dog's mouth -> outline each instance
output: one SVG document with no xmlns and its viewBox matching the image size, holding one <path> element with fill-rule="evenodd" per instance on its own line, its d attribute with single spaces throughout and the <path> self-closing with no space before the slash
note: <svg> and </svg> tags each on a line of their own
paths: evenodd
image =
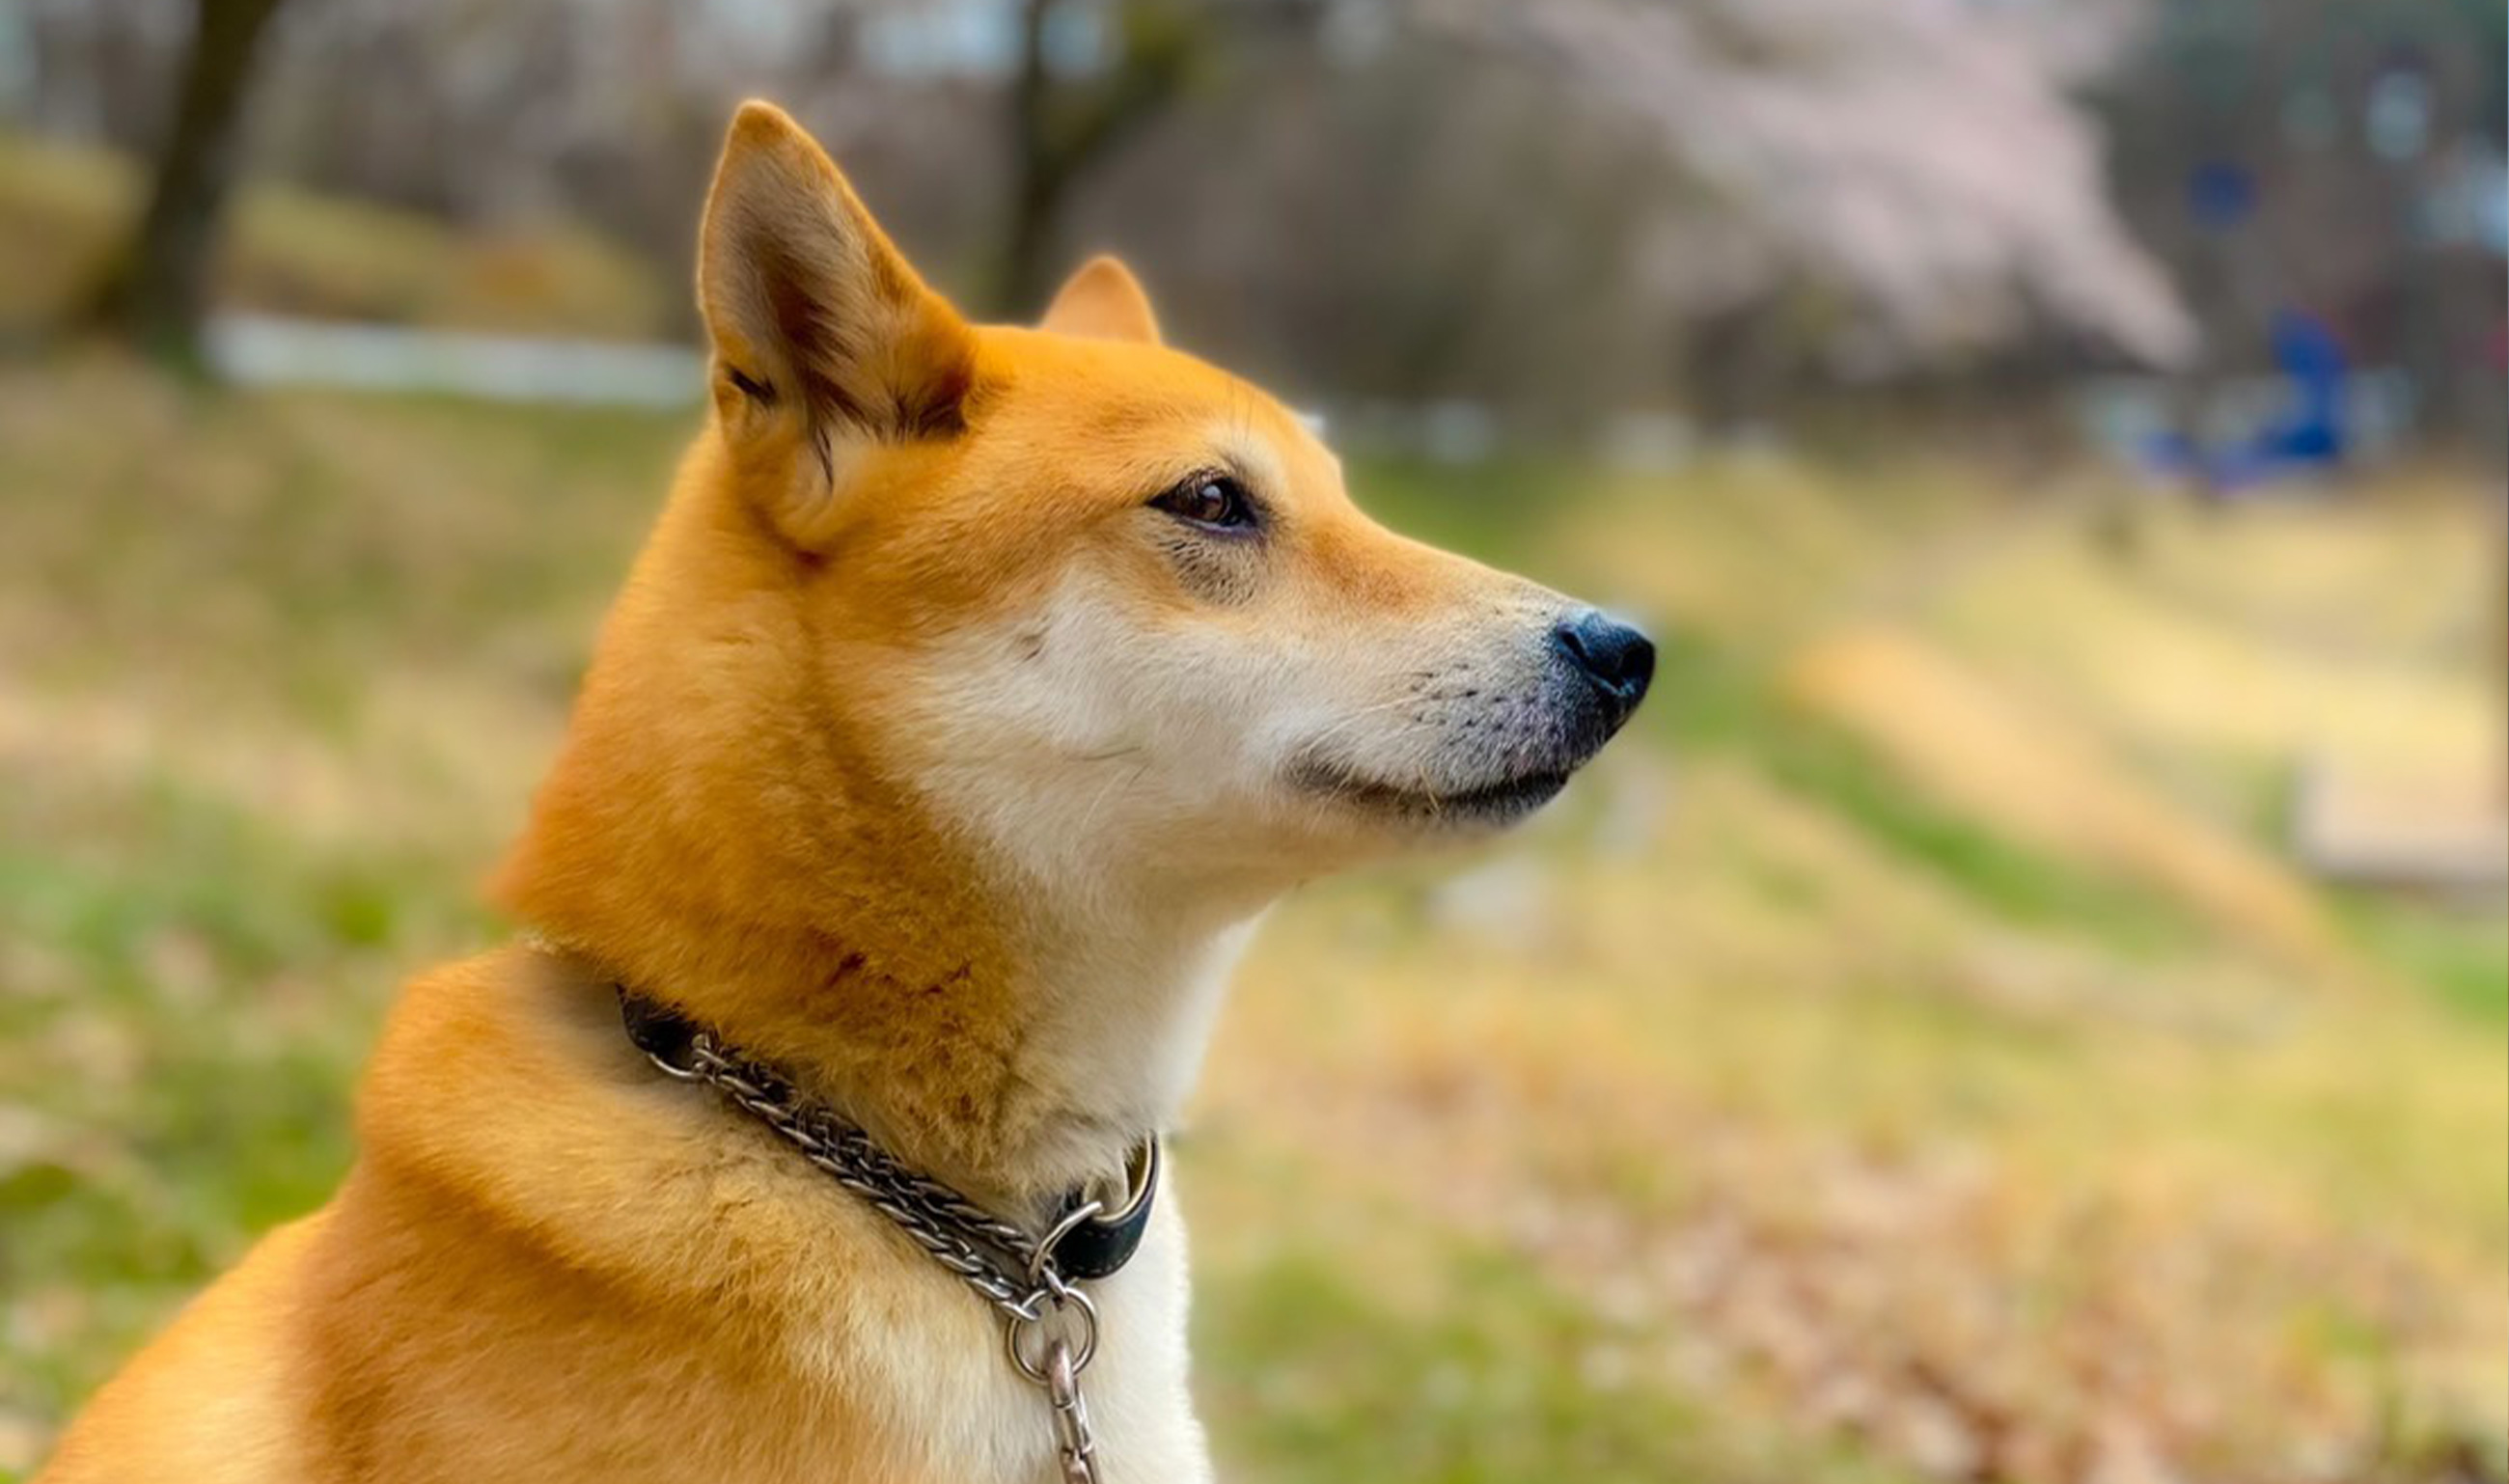
<svg viewBox="0 0 2509 1484">
<path fill-rule="evenodd" d="M 1423 783 L 1402 784 L 1368 777 L 1330 763 L 1311 761 L 1292 769 L 1292 781 L 1308 792 L 1352 809 L 1432 825 L 1442 823 L 1464 826 L 1504 826 L 1529 815 L 1557 796 L 1571 777 L 1570 768 L 1541 769 L 1469 787 L 1450 789 Z"/>
</svg>

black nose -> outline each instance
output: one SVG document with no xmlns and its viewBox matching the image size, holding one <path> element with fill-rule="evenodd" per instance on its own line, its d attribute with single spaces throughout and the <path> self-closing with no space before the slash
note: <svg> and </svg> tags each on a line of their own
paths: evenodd
<svg viewBox="0 0 2509 1484">
<path fill-rule="evenodd" d="M 1564 618 L 1553 630 L 1553 642 L 1578 671 L 1592 684 L 1611 712 L 1614 724 L 1626 719 L 1643 699 L 1655 670 L 1656 652 L 1653 643 L 1638 630 L 1589 608 Z"/>
</svg>

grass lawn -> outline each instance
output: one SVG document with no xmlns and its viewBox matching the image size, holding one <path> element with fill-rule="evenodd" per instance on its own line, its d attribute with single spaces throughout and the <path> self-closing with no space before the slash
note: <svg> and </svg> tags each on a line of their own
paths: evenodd
<svg viewBox="0 0 2509 1484">
<path fill-rule="evenodd" d="M 1198 1384 L 1230 1477 L 1264 1484 L 1333 1480 L 2432 1480 L 2501 1476 L 2509 1349 L 2509 937 L 2499 917 L 2329 894 L 2281 863 L 2273 799 L 2310 750 L 2438 771 L 2493 756 L 2480 510 L 2446 475 L 2406 476 L 2339 504 L 2196 512 L 2096 502 L 2017 500 L 1959 465 L 1734 462 L 1646 480 L 1539 465 L 1446 472 L 1357 462 L 1360 496 L 1394 522 L 1652 616 L 1671 642 L 1641 729 L 1519 841 L 1473 860 L 1323 885 L 1276 912 L 1246 970 L 1179 1155 L 1199 1254 Z M 202 397 L 84 357 L 0 368 L 0 1476 L 30 1465 L 77 1400 L 259 1230 L 319 1202 L 351 1158 L 344 1100 L 398 979 L 503 934 L 472 897 L 551 750 L 596 622 L 661 493 L 685 420 L 317 394 Z"/>
</svg>

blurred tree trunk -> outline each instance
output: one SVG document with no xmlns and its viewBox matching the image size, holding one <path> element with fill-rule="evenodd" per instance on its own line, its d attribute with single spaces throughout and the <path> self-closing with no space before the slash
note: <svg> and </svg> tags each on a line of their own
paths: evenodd
<svg viewBox="0 0 2509 1484">
<path fill-rule="evenodd" d="M 1049 259 L 1053 233 L 1071 189 L 1139 127 L 1154 118 L 1180 93 L 1211 37 L 1210 7 L 1171 0 L 1126 0 L 1112 9 L 1113 52 L 1105 71 L 1085 80 L 1058 79 L 1050 53 L 1050 31 L 1063 0 L 1023 0 L 1021 59 L 1011 92 L 1010 121 L 1014 166 L 1010 216 L 992 288 L 997 311 L 1009 315 L 1040 311 L 1060 266 Z"/>
<path fill-rule="evenodd" d="M 267 23 L 284 0 L 197 0 L 196 22 L 170 128 L 157 158 L 148 202 L 134 236 L 110 264 L 88 305 L 88 318 L 155 359 L 189 373 L 204 366 L 201 334 L 206 283 L 233 181 L 256 54 Z"/>
</svg>

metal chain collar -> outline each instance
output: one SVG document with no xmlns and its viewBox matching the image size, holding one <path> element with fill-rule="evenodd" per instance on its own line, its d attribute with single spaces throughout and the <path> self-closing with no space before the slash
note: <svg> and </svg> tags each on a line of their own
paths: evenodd
<svg viewBox="0 0 2509 1484">
<path fill-rule="evenodd" d="M 809 1102 L 771 1070 L 728 1053 L 709 1030 L 695 1028 L 686 1043 L 684 1062 L 645 1046 L 647 1057 L 669 1078 L 707 1084 L 797 1148 L 806 1160 L 874 1208 L 1005 1317 L 1005 1351 L 1018 1375 L 1045 1391 L 1051 1409 L 1063 1484 L 1099 1484 L 1097 1446 L 1079 1381 L 1098 1349 L 1099 1316 L 1088 1294 L 1063 1275 L 1053 1257 L 1058 1243 L 1085 1221 L 1104 1215 L 1104 1202 L 1089 1198 L 1067 1210 L 1041 1240 L 977 1206 L 949 1187 L 916 1172 L 880 1150 L 867 1134 Z M 1157 1174 L 1157 1142 L 1152 1138 L 1136 1158 L 1128 1208 L 1145 1198 Z"/>
</svg>

